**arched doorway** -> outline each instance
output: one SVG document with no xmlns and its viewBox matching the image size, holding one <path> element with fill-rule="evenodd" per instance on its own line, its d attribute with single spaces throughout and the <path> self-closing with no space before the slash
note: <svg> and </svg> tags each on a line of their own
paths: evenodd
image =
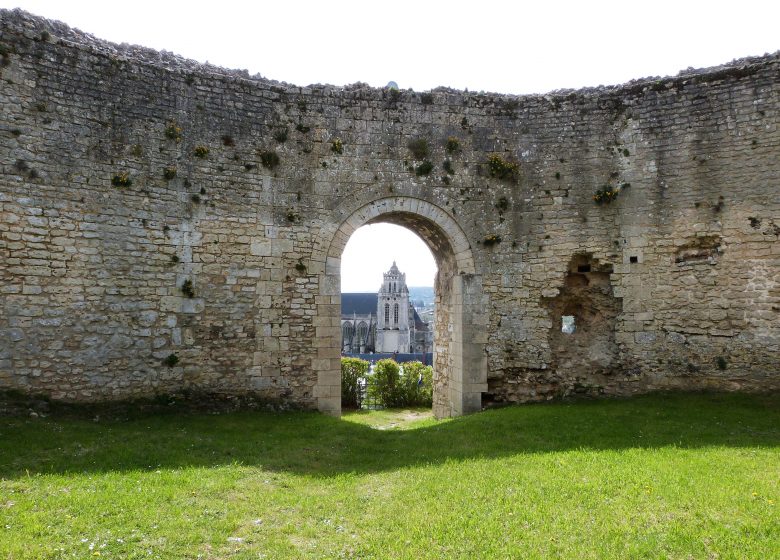
<svg viewBox="0 0 780 560">
<path fill-rule="evenodd" d="M 357 209 L 344 219 L 329 241 L 323 240 L 324 271 L 319 278 L 320 294 L 315 321 L 317 356 L 314 368 L 318 375 L 315 393 L 319 410 L 337 415 L 341 412 L 340 365 L 341 330 L 340 325 L 340 268 L 342 251 L 353 232 L 363 225 L 382 222 L 403 226 L 417 234 L 430 248 L 438 267 L 435 285 L 437 311 L 434 326 L 434 414 L 438 417 L 455 416 L 481 410 L 481 393 L 487 390 L 487 361 L 485 351 L 487 316 L 480 276 L 476 272 L 470 244 L 457 222 L 444 210 L 424 200 L 399 196 L 379 199 Z"/>
</svg>

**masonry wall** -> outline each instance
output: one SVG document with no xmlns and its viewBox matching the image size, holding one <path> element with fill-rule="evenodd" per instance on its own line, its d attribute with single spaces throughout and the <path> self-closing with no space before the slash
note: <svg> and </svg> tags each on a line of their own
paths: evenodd
<svg viewBox="0 0 780 560">
<path fill-rule="evenodd" d="M 318 344 L 317 328 L 339 329 L 324 310 L 338 305 L 338 288 L 323 286 L 327 249 L 342 223 L 362 206 L 390 196 L 425 201 L 455 220 L 469 241 L 480 292 L 475 297 L 487 318 L 481 330 L 488 377 L 483 401 L 533 401 L 575 394 L 622 395 L 667 388 L 767 390 L 780 388 L 780 57 L 776 54 L 660 80 L 642 80 L 622 86 L 518 97 L 442 90 L 425 93 L 373 89 L 364 85 L 295 87 L 143 49 L 113 45 L 19 11 L 0 13 L 0 387 L 76 401 L 115 399 L 182 391 L 252 395 L 296 406 L 315 407 L 319 369 L 334 367 L 340 350 Z M 560 342 L 560 315 L 565 308 L 583 310 L 569 344 Z M 408 142 L 425 139 L 430 154 L 415 157 Z M 609 204 L 593 201 L 598 191 L 618 194 Z M 608 317 L 609 330 L 587 324 L 592 317 Z M 591 356 L 587 333 L 599 333 Z"/>
</svg>

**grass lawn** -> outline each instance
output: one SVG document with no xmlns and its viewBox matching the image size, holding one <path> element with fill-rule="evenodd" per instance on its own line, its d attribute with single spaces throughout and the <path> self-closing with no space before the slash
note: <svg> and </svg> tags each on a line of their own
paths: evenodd
<svg viewBox="0 0 780 560">
<path fill-rule="evenodd" d="M 137 414 L 127 419 L 95 420 L 71 414 L 55 414 L 45 418 L 0 418 L 0 559 L 87 558 L 612 558 L 780 558 L 780 396 L 707 395 L 656 395 L 628 400 L 508 407 L 448 421 L 436 421 L 423 411 L 352 413 L 339 420 L 312 413 L 240 412 L 220 415 L 167 412 Z"/>
</svg>

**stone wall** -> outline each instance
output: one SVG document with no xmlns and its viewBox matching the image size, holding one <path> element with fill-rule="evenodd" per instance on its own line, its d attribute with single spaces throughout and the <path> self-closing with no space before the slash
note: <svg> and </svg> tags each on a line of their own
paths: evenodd
<svg viewBox="0 0 780 560">
<path fill-rule="evenodd" d="M 535 401 L 575 394 L 622 395 L 668 388 L 767 390 L 780 388 L 780 55 L 774 54 L 659 80 L 641 80 L 621 86 L 517 97 L 439 89 L 429 93 L 350 86 L 290 86 L 136 47 L 113 45 L 20 11 L 0 13 L 0 387 L 75 401 L 120 399 L 181 391 L 252 395 L 282 403 L 339 412 L 339 258 L 350 232 L 367 222 L 390 221 L 411 228 L 427 241 L 437 259 L 436 408 L 440 416 L 477 410 L 485 401 Z M 596 322 L 567 336 L 558 332 L 565 309 L 579 309 L 578 325 Z"/>
</svg>

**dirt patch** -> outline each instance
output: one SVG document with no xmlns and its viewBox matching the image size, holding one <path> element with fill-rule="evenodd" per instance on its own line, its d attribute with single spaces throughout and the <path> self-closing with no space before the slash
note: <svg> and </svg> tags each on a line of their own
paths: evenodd
<svg viewBox="0 0 780 560">
<path fill-rule="evenodd" d="M 413 427 L 413 424 L 422 420 L 434 418 L 432 409 L 385 409 L 381 410 L 362 411 L 345 414 L 345 419 L 362 424 L 378 430 L 401 430 Z"/>
</svg>

